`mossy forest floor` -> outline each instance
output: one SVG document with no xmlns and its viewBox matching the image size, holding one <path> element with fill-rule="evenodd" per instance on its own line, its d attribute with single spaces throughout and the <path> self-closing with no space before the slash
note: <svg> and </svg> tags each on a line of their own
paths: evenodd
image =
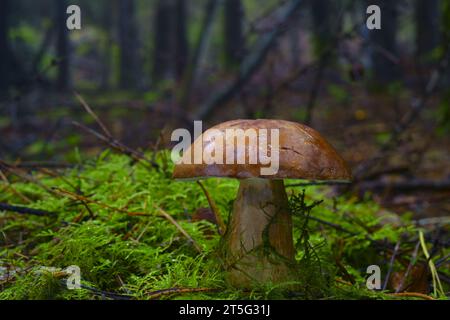
<svg viewBox="0 0 450 320">
<path fill-rule="evenodd" d="M 40 210 L 35 212 L 17 212 L 18 210 L 0 210 L 0 299 L 428 299 L 432 298 L 445 299 L 448 294 L 450 273 L 448 267 L 448 225 L 416 225 L 408 214 L 400 216 L 382 208 L 367 197 L 363 201 L 347 193 L 338 193 L 329 186 L 288 187 L 295 181 L 285 181 L 293 214 L 295 243 L 297 250 L 300 290 L 290 292 L 285 284 L 256 287 L 251 291 L 237 290 L 226 284 L 218 248 L 221 240 L 215 225 L 202 217 L 200 208 L 208 208 L 208 201 L 198 184 L 192 181 L 175 181 L 171 178 L 172 166 L 168 152 L 160 152 L 154 157 L 160 168 L 151 168 L 124 155 L 118 155 L 108 150 L 93 158 L 84 159 L 78 154 L 78 165 L 62 170 L 41 169 L 31 171 L 3 165 L 0 183 L 0 203 Z M 209 179 L 202 182 L 216 202 L 226 222 L 239 184 L 234 179 Z M 64 269 L 73 265 L 79 266 L 81 273 L 81 289 L 70 290 L 66 288 Z M 370 264 L 381 267 L 381 285 L 385 290 L 370 290 L 366 288 L 367 268 Z"/>
</svg>

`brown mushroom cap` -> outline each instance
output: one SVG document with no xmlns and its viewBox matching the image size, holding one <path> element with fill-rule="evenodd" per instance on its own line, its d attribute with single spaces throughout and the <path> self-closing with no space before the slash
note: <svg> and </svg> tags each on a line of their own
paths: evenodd
<svg viewBox="0 0 450 320">
<path fill-rule="evenodd" d="M 260 169 L 270 165 L 256 164 L 249 164 L 249 150 L 254 152 L 255 148 L 249 148 L 247 140 L 245 147 L 245 164 L 220 164 L 192 164 L 180 163 L 175 165 L 173 177 L 177 179 L 208 177 L 250 178 L 257 177 L 271 179 L 286 179 L 284 178 L 315 180 L 351 180 L 351 173 L 344 161 L 331 145 L 315 130 L 307 126 L 298 123 L 282 120 L 273 120 L 260 119 L 256 120 L 233 120 L 219 124 L 205 131 L 204 135 L 213 129 L 219 130 L 222 136 L 224 149 L 229 146 L 225 138 L 225 129 L 240 129 L 244 130 L 251 129 L 279 129 L 279 171 L 273 175 L 261 175 Z M 203 142 L 203 147 L 211 148 L 217 139 Z M 236 156 L 237 147 L 234 141 L 234 151 Z M 193 143 L 187 153 L 188 155 L 193 148 Z M 270 137 L 268 141 L 270 150 Z M 202 139 L 201 135 L 196 139 Z M 225 158 L 225 150 L 223 153 Z"/>
</svg>

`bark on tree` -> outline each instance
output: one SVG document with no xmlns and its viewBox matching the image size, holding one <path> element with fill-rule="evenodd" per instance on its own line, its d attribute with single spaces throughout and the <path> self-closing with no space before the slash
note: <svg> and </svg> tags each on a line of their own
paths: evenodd
<svg viewBox="0 0 450 320">
<path fill-rule="evenodd" d="M 206 50 L 208 41 L 211 34 L 213 25 L 220 2 L 220 0 L 208 0 L 205 6 L 205 13 L 201 31 L 197 40 L 185 74 L 183 78 L 183 84 L 179 100 L 179 104 L 182 108 L 186 108 L 190 105 L 192 87 L 193 89 L 195 87 L 199 64 Z"/>
<path fill-rule="evenodd" d="M 139 45 L 138 40 L 136 24 L 135 7 L 135 0 L 119 0 L 119 33 L 120 57 L 120 87 L 124 89 L 135 89 L 139 86 L 140 72 L 140 62 L 138 52 Z"/>
<path fill-rule="evenodd" d="M 312 16 L 313 28 L 315 39 L 315 53 L 319 58 L 322 54 L 322 52 L 331 40 L 334 33 L 334 27 L 333 18 L 336 14 L 333 9 L 335 5 L 333 0 L 312 0 L 310 3 Z"/>
<path fill-rule="evenodd" d="M 64 91 L 70 88 L 70 51 L 69 30 L 67 29 L 66 22 L 67 16 L 66 11 L 68 4 L 66 0 L 55 0 L 57 33 L 56 50 L 58 65 L 57 83 L 56 86 L 59 91 Z"/>
<path fill-rule="evenodd" d="M 170 0 L 158 0 L 156 7 L 155 27 L 154 50 L 153 75 L 155 81 L 156 81 L 170 77 L 172 69 L 171 64 L 173 60 L 173 36 L 172 38 L 174 22 L 172 24 L 173 14 L 173 2 Z"/>
<path fill-rule="evenodd" d="M 262 35 L 255 46 L 255 49 L 246 56 L 241 65 L 238 71 L 238 74 L 234 80 L 223 88 L 216 92 L 211 94 L 211 97 L 202 105 L 196 111 L 192 117 L 192 119 L 204 119 L 212 113 L 216 107 L 225 103 L 234 97 L 250 79 L 263 63 L 268 53 L 275 43 L 279 36 L 281 36 L 286 30 L 287 25 L 291 22 L 291 18 L 297 11 L 303 1 L 301 0 L 291 0 L 288 4 L 287 3 L 280 14 L 280 19 L 283 23 L 278 24 L 273 30 L 266 34 Z"/>
<path fill-rule="evenodd" d="M 224 17 L 224 31 L 226 67 L 238 67 L 243 59 L 245 48 L 245 42 L 243 32 L 244 9 L 241 0 L 225 0 Z"/>
<path fill-rule="evenodd" d="M 103 10 L 101 17 L 101 22 L 102 26 L 105 31 L 106 40 L 102 51 L 103 59 L 101 66 L 100 89 L 104 90 L 108 89 L 110 85 L 110 81 L 112 66 L 112 48 L 113 40 L 112 29 L 113 19 L 111 11 Z M 117 9 L 117 6 L 114 6 L 114 9 Z"/>
<path fill-rule="evenodd" d="M 10 0 L 1 0 L 0 3 L 0 93 L 5 92 L 10 84 L 11 80 L 11 72 L 10 68 L 11 62 L 11 56 L 9 43 L 8 36 L 9 22 L 10 4 Z"/>
<path fill-rule="evenodd" d="M 379 6 L 381 10 L 381 29 L 369 30 L 369 35 L 372 46 L 371 55 L 373 76 L 376 83 L 382 85 L 397 80 L 399 76 L 399 65 L 389 57 L 392 56 L 397 56 L 397 42 L 396 35 L 398 15 L 398 2 L 390 0 L 372 0 L 367 3 L 370 4 L 374 4 Z"/>
<path fill-rule="evenodd" d="M 182 77 L 185 71 L 189 55 L 189 50 L 187 36 L 187 0 L 176 0 L 175 7 L 175 59 L 176 75 L 179 80 Z"/>
<path fill-rule="evenodd" d="M 415 8 L 416 26 L 416 43 L 417 55 L 420 61 L 425 63 L 430 60 L 430 53 L 436 48 L 439 43 L 439 0 L 416 0 Z"/>
</svg>

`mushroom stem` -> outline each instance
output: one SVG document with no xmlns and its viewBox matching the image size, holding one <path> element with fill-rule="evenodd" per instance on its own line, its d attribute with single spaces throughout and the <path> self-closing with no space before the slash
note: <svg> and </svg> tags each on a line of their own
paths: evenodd
<svg viewBox="0 0 450 320">
<path fill-rule="evenodd" d="M 237 197 L 234 203 L 233 211 L 225 237 L 225 259 L 229 268 L 228 279 L 231 285 L 239 287 L 251 287 L 254 283 L 277 283 L 292 280 L 293 273 L 290 266 L 294 261 L 294 250 L 292 234 L 292 221 L 288 206 L 288 200 L 282 180 L 273 180 L 257 178 L 240 180 L 240 185 Z"/>
</svg>

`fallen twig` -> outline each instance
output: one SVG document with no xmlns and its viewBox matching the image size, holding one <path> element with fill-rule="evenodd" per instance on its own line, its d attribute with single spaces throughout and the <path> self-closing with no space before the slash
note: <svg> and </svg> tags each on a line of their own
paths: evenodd
<svg viewBox="0 0 450 320">
<path fill-rule="evenodd" d="M 431 190 L 450 190 L 450 180 L 435 181 L 431 180 L 415 179 L 404 181 L 368 181 L 362 182 L 357 186 L 362 189 L 386 189 L 386 188 L 405 191 L 418 190 L 426 189 Z"/>
<path fill-rule="evenodd" d="M 343 181 L 309 181 L 307 182 L 306 182 L 291 184 L 286 185 L 286 189 L 288 187 L 301 187 L 309 186 L 332 185 L 347 185 L 351 184 L 351 182 Z"/>
<path fill-rule="evenodd" d="M 394 264 L 396 256 L 400 248 L 401 240 L 399 239 L 396 244 L 390 260 L 388 271 L 386 275 L 385 280 L 383 285 L 382 290 L 386 290 Z"/>
<path fill-rule="evenodd" d="M 125 209 L 114 207 L 87 197 L 56 187 L 52 189 L 59 194 L 66 195 L 73 199 L 74 200 L 80 201 L 82 203 L 92 203 L 100 206 L 106 209 L 108 209 L 119 212 L 124 213 L 130 216 L 152 216 L 152 214 L 141 212 L 131 212 Z"/>
<path fill-rule="evenodd" d="M 145 157 L 146 156 L 142 153 L 130 148 L 119 141 L 113 138 L 104 135 L 76 121 L 73 121 L 72 124 L 80 128 L 101 140 L 108 144 L 112 148 L 116 150 L 129 156 L 135 160 L 141 162 L 145 164 L 150 165 L 150 167 L 158 169 L 159 165 L 155 162 Z"/>
<path fill-rule="evenodd" d="M 221 235 L 225 234 L 226 228 L 226 227 L 221 216 L 218 208 L 214 200 L 201 182 L 202 181 L 197 180 L 197 184 L 200 186 L 206 197 L 210 207 L 215 216 L 219 229 L 219 234 Z"/>
<path fill-rule="evenodd" d="M 27 214 L 39 216 L 54 216 L 57 214 L 54 212 L 47 211 L 45 210 L 37 209 L 21 206 L 17 206 L 4 203 L 0 203 L 0 210 L 14 212 L 22 214 Z"/>
<path fill-rule="evenodd" d="M 418 241 L 416 245 L 412 255 L 406 271 L 403 276 L 398 287 L 395 292 L 395 293 L 399 293 L 400 291 L 404 290 L 404 284 L 408 277 L 417 258 L 418 252 L 420 245 L 420 241 Z"/>
<path fill-rule="evenodd" d="M 179 225 L 174 218 L 161 208 L 160 207 L 155 205 L 155 208 L 160 211 L 161 216 L 162 216 L 172 223 L 192 244 L 199 253 L 203 252 L 202 251 L 201 247 L 197 244 L 193 238 Z"/>
<path fill-rule="evenodd" d="M 388 295 L 399 297 L 414 297 L 421 298 L 427 300 L 435 300 L 434 298 L 425 294 L 414 292 L 402 292 L 400 293 L 388 293 Z"/>
<path fill-rule="evenodd" d="M 112 134 L 110 132 L 104 124 L 100 119 L 90 107 L 86 102 L 81 95 L 76 92 L 74 92 L 74 93 L 76 97 L 85 109 L 93 118 L 96 122 L 101 128 L 107 137 L 112 138 Z"/>
<path fill-rule="evenodd" d="M 146 294 L 146 296 L 150 298 L 151 299 L 156 299 L 162 296 L 166 295 L 179 294 L 191 293 L 206 292 L 210 292 L 217 291 L 220 289 L 206 288 L 168 288 L 170 289 L 165 289 L 153 291 Z"/>
<path fill-rule="evenodd" d="M 16 167 L 1 160 L 0 161 L 0 168 L 3 168 L 4 170 L 9 172 L 15 175 L 24 180 L 32 183 L 42 188 L 48 192 L 52 194 L 56 193 L 50 188 L 45 185 L 38 180 L 33 177 L 33 176 L 29 175 L 22 170 Z"/>
</svg>

